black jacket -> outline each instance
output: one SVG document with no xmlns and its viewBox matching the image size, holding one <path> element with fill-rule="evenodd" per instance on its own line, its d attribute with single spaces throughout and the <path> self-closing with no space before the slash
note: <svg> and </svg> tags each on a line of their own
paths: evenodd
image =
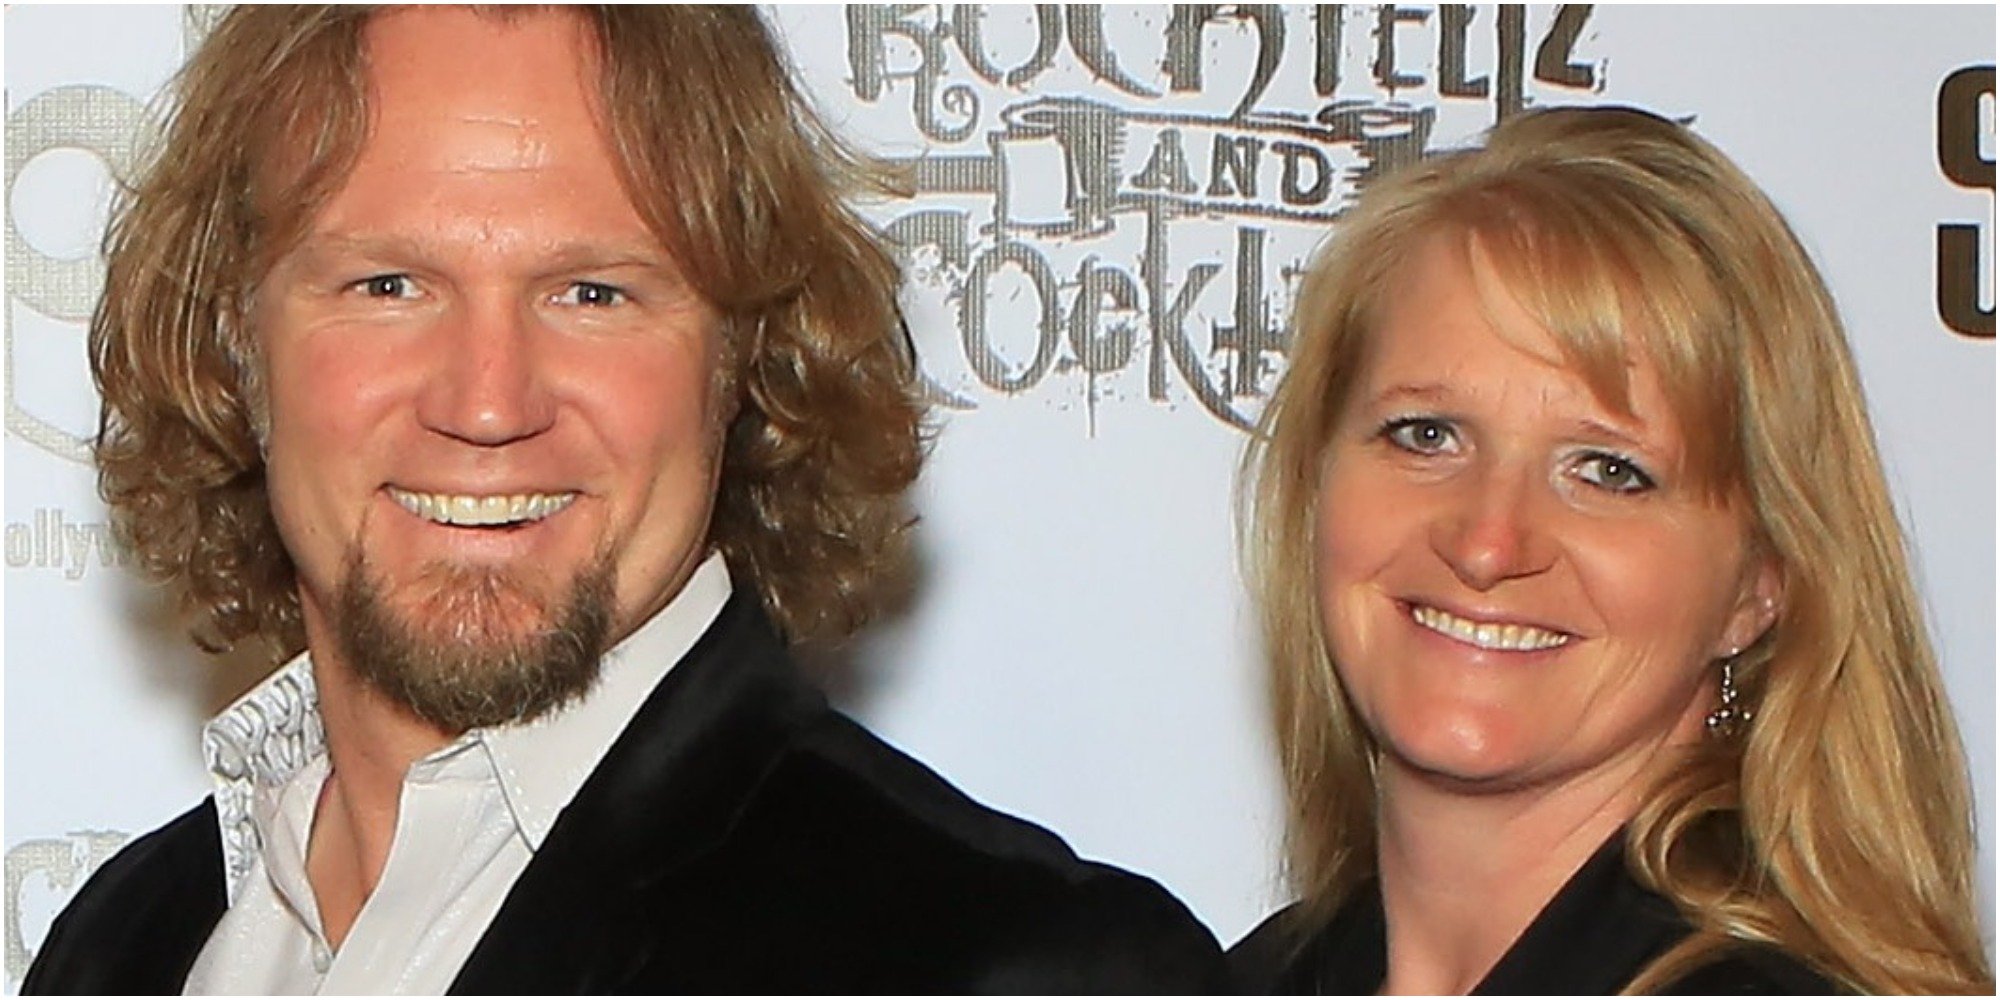
<svg viewBox="0 0 2000 1000">
<path fill-rule="evenodd" d="M 680 665 L 667 675 L 563 812 L 452 984 L 454 993 L 971 992 L 1190 992 L 1223 986 L 1223 961 L 1214 939 L 1181 904 L 1148 879 L 1078 859 L 1051 833 L 979 805 L 833 709 L 802 679 L 753 598 L 738 593 Z M 134 842 L 97 872 L 54 924 L 21 989 L 33 992 L 176 993 L 226 905 L 213 802 L 206 802 L 166 827 Z"/>
<path fill-rule="evenodd" d="M 1477 995 L 1605 995 L 1618 993 L 1647 963 L 1687 936 L 1692 930 L 1668 900 L 1641 887 L 1626 870 L 1622 829 L 1577 871 L 1471 992 Z M 1267 919 L 1229 951 L 1229 959 L 1238 989 L 1251 994 L 1377 994 L 1387 974 L 1386 925 L 1378 883 L 1365 882 L 1324 927 L 1302 927 L 1298 907 L 1287 908 Z M 1830 984 L 1798 961 L 1772 948 L 1746 945 L 1696 969 L 1658 992 L 1674 994 L 1824 994 L 1835 992 Z"/>
</svg>

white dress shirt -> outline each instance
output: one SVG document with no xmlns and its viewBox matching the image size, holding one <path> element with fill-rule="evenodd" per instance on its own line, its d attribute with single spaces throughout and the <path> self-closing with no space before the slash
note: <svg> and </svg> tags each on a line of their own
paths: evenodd
<svg viewBox="0 0 2000 1000">
<path fill-rule="evenodd" d="M 184 991 L 191 994 L 443 994 L 560 814 L 657 684 L 706 631 L 732 592 L 722 557 L 711 554 L 669 605 L 605 655 L 599 679 L 585 697 L 532 723 L 471 731 L 411 765 L 404 779 L 392 846 L 380 879 L 337 951 L 328 946 L 306 868 L 307 846 L 328 762 L 308 655 L 295 658 L 209 723 L 202 737 L 220 821 L 229 906 L 191 969 Z"/>
</svg>

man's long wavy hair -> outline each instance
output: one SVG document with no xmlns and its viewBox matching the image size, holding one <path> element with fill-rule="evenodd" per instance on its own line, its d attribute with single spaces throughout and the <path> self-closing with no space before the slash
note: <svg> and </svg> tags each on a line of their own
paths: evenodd
<svg viewBox="0 0 2000 1000">
<path fill-rule="evenodd" d="M 754 8 L 609 6 L 564 10 L 589 22 L 600 62 L 604 122 L 634 205 L 724 321 L 726 386 L 736 395 L 709 537 L 794 641 L 840 639 L 873 615 L 899 567 L 908 515 L 903 496 L 919 470 L 925 446 L 913 359 L 896 303 L 899 268 L 843 197 L 890 189 L 882 173 L 838 142 L 809 108 Z M 370 127 L 365 8 L 240 6 L 222 18 L 178 78 L 175 104 L 147 162 L 117 201 L 106 239 L 107 285 L 89 333 L 92 366 L 103 404 L 96 450 L 101 490 L 141 567 L 175 587 L 203 647 L 219 652 L 254 637 L 286 656 L 304 644 L 293 569 L 270 513 L 256 419 L 263 407 L 249 305 L 258 283 L 349 173 Z M 490 12 L 491 17 L 531 16 L 523 7 Z"/>
<path fill-rule="evenodd" d="M 1289 809 L 1288 859 L 1309 913 L 1323 918 L 1376 869 L 1377 834 L 1372 741 L 1339 683 L 1318 614 L 1314 568 L 1316 513 L 1327 450 L 1386 295 L 1415 248 L 1440 231 L 1481 241 L 1512 294 L 1552 335 L 1601 399 L 1625 400 L 1627 361 L 1635 352 L 1653 361 L 1686 434 L 1692 474 L 1714 495 L 1747 499 L 1755 544 L 1780 564 L 1785 596 L 1775 625 L 1737 661 L 1736 682 L 1755 718 L 1733 738 L 1705 739 L 1658 776 L 1627 830 L 1627 855 L 1636 877 L 1677 904 L 1696 933 L 1642 970 L 1626 990 L 1652 991 L 1745 941 L 1776 945 L 1851 989 L 1892 993 L 1990 992 L 1994 986 L 1974 916 L 1972 813 L 1967 775 L 1844 332 L 1820 275 L 1780 214 L 1744 173 L 1688 129 L 1641 111 L 1606 108 L 1528 112 L 1497 126 L 1483 148 L 1434 156 L 1368 189 L 1318 259 L 1302 288 L 1289 371 L 1265 413 L 1244 465 L 1246 566 L 1259 602 Z"/>
</svg>

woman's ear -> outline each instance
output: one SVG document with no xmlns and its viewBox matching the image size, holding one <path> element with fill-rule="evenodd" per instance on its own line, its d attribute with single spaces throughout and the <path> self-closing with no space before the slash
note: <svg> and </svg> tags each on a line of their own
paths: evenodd
<svg viewBox="0 0 2000 1000">
<path fill-rule="evenodd" d="M 1746 571 L 1736 604 L 1721 636 L 1721 646 L 1713 652 L 1716 658 L 1731 656 L 1752 645 L 1768 631 L 1776 621 L 1784 599 L 1784 585 L 1783 574 L 1776 558 L 1759 552 L 1752 560 Z"/>
</svg>

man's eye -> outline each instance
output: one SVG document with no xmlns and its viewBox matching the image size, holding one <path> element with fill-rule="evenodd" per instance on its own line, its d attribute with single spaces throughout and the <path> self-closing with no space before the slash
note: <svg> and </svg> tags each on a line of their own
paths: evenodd
<svg viewBox="0 0 2000 1000">
<path fill-rule="evenodd" d="M 572 305 L 602 307 L 620 304 L 626 301 L 627 297 L 625 292 L 615 286 L 594 282 L 575 282 L 558 298 L 561 303 Z"/>
<path fill-rule="evenodd" d="M 1635 462 L 1620 455 L 1599 452 L 1584 456 L 1576 467 L 1578 476 L 1591 485 L 1617 493 L 1637 493 L 1653 489 L 1656 484 L 1649 474 Z"/>
<path fill-rule="evenodd" d="M 374 298 L 411 298 L 415 296 L 414 284 L 408 275 L 400 274 L 383 274 L 369 277 L 358 282 L 353 286 L 367 296 Z"/>
<path fill-rule="evenodd" d="M 1455 431 L 1447 421 L 1422 417 L 1394 419 L 1385 424 L 1380 433 L 1392 444 L 1406 451 L 1425 455 L 1443 453 L 1453 448 L 1456 443 Z"/>
</svg>

